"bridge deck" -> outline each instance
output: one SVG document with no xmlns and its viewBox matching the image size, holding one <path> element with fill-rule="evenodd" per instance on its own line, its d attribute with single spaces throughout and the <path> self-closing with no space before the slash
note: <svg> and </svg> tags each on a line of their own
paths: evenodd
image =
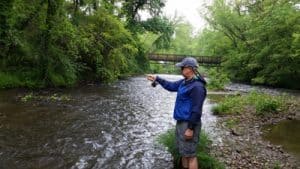
<svg viewBox="0 0 300 169">
<path fill-rule="evenodd" d="M 191 55 L 185 55 L 167 54 L 158 54 L 150 53 L 152 54 L 148 54 L 148 56 L 149 60 L 156 61 L 162 61 L 175 62 L 179 62 L 184 58 L 189 56 Z M 221 57 L 219 56 L 191 56 L 197 59 L 197 60 L 199 64 L 214 65 L 220 65 L 221 63 Z"/>
</svg>

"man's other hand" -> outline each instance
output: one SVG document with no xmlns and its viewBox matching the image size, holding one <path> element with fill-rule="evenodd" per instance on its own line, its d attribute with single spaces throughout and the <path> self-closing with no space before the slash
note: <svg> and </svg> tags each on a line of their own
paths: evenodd
<svg viewBox="0 0 300 169">
<path fill-rule="evenodd" d="M 187 129 L 184 134 L 186 140 L 189 140 L 193 138 L 193 130 L 189 129 Z"/>
<path fill-rule="evenodd" d="M 154 75 L 147 75 L 147 80 L 152 81 L 152 82 L 156 80 L 156 76 Z"/>
</svg>

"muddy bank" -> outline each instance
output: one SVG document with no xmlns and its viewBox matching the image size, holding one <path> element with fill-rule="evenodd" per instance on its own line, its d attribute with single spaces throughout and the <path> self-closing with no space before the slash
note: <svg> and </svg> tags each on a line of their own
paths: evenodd
<svg viewBox="0 0 300 169">
<path fill-rule="evenodd" d="M 263 127 L 266 125 L 275 124 L 286 119 L 290 120 L 295 119 L 300 119 L 299 113 L 300 105 L 296 101 L 295 104 L 289 106 L 288 111 L 263 117 L 254 116 L 256 115 L 250 110 L 240 115 L 229 115 L 218 117 L 217 126 L 224 131 L 219 134 L 220 139 L 213 144 L 211 149 L 211 154 L 224 163 L 226 168 L 235 169 L 255 168 L 260 169 L 267 168 L 296 169 L 300 168 L 300 160 L 290 154 L 281 146 L 274 145 L 263 139 Z"/>
</svg>

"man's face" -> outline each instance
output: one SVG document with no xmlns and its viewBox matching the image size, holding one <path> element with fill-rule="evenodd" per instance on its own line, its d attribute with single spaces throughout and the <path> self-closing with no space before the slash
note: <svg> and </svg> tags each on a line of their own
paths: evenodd
<svg viewBox="0 0 300 169">
<path fill-rule="evenodd" d="M 181 67 L 181 71 L 182 75 L 186 78 L 188 78 L 194 75 L 194 73 L 192 67 Z"/>
</svg>

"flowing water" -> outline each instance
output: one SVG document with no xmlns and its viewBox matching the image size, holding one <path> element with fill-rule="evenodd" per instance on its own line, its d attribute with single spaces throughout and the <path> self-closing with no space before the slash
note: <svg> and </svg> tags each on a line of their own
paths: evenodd
<svg viewBox="0 0 300 169">
<path fill-rule="evenodd" d="M 225 88 L 226 90 L 231 91 L 242 92 L 247 93 L 253 91 L 254 91 L 271 94 L 274 95 L 287 94 L 294 97 L 298 99 L 300 99 L 300 90 L 296 90 L 280 88 L 275 88 L 263 86 L 256 86 L 245 84 L 235 83 L 234 83 L 227 85 Z"/>
<path fill-rule="evenodd" d="M 172 168 L 173 164 L 171 156 L 163 146 L 157 143 L 157 137 L 161 134 L 174 127 L 175 122 L 172 118 L 172 114 L 176 93 L 171 93 L 164 90 L 159 86 L 153 89 L 144 77 L 136 77 L 120 81 L 111 85 L 89 86 L 58 91 L 59 95 L 63 94 L 70 97 L 71 101 L 50 101 L 45 99 L 22 102 L 19 98 L 22 94 L 16 90 L 0 91 L 0 169 L 25 169 L 29 168 L 42 169 L 54 169 L 58 168 L 83 169 L 87 168 L 98 169 L 112 169 L 116 168 L 133 169 L 165 169 Z M 204 129 L 211 133 L 212 137 L 217 137 L 217 132 L 213 129 L 217 118 L 211 115 L 210 109 L 212 105 L 207 98 L 204 107 L 204 112 L 202 118 Z M 162 76 L 170 80 L 176 80 L 181 76 L 167 75 Z"/>
</svg>

